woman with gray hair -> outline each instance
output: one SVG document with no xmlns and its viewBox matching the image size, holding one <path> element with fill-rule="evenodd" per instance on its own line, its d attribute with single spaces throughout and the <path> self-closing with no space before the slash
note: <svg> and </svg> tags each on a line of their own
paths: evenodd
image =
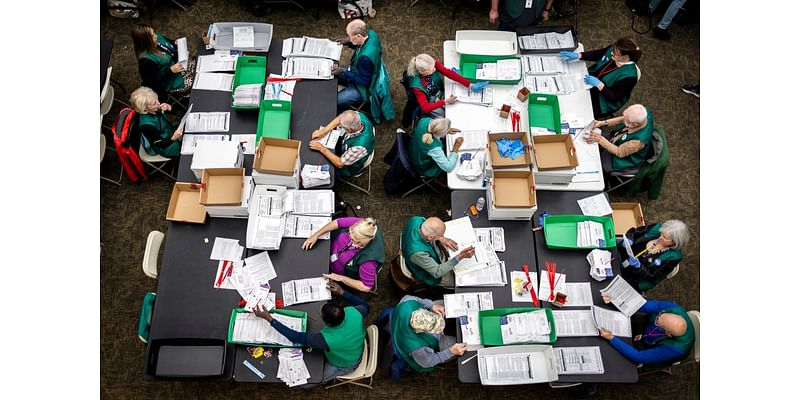
<svg viewBox="0 0 800 400">
<path fill-rule="evenodd" d="M 679 220 L 667 220 L 662 223 L 629 229 L 622 240 L 618 243 L 617 248 L 622 256 L 628 254 L 623 241 L 627 240 L 634 255 L 622 260 L 621 276 L 639 292 L 650 290 L 666 278 L 682 260 L 682 251 L 688 243 L 690 236 L 689 228 L 685 223 Z"/>
<path fill-rule="evenodd" d="M 168 103 L 160 103 L 157 95 L 152 89 L 143 86 L 133 91 L 130 98 L 131 105 L 139 116 L 139 130 L 141 134 L 145 150 L 151 155 L 159 154 L 165 157 L 176 157 L 180 155 L 182 130 L 176 130 L 176 125 L 165 116 L 164 112 L 172 110 Z"/>
<path fill-rule="evenodd" d="M 464 139 L 460 137 L 455 140 L 453 148 L 449 155 L 445 155 L 444 146 L 442 139 L 448 134 L 459 132 L 461 131 L 451 127 L 451 121 L 446 118 L 438 118 L 434 119 L 427 117 L 421 119 L 415 127 L 410 147 L 410 158 L 413 165 L 418 174 L 424 177 L 436 177 L 443 171 L 448 173 L 454 170 L 458 161 L 458 151 Z"/>
<path fill-rule="evenodd" d="M 474 91 L 481 91 L 489 82 L 470 83 L 470 81 L 454 71 L 446 67 L 429 55 L 424 53 L 411 58 L 406 71 L 411 89 L 423 114 L 434 117 L 444 117 L 444 105 L 452 104 L 458 100 L 453 94 L 444 100 L 444 76 Z"/>
</svg>

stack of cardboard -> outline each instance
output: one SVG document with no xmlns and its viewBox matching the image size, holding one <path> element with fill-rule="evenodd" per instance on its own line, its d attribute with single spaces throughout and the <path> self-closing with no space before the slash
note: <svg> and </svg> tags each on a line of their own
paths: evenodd
<svg viewBox="0 0 800 400">
<path fill-rule="evenodd" d="M 537 207 L 534 176 L 530 169 L 526 170 L 492 170 L 490 182 L 486 190 L 488 220 L 530 220 L 536 211 Z"/>
<path fill-rule="evenodd" d="M 244 149 L 239 142 L 225 141 L 201 141 L 197 143 L 192 159 L 191 168 L 197 179 L 201 180 L 203 176 L 203 171 L 208 168 L 242 168 L 244 159 Z"/>
<path fill-rule="evenodd" d="M 209 216 L 225 218 L 248 218 L 248 210 L 254 187 L 251 177 L 244 176 L 245 170 L 240 168 L 205 169 L 201 185 L 202 189 L 200 201 L 205 206 Z"/>
<path fill-rule="evenodd" d="M 262 137 L 257 148 L 253 165 L 252 177 L 256 185 L 275 185 L 284 186 L 288 188 L 299 188 L 300 178 L 300 167 L 301 165 L 299 156 L 301 141 L 297 140 Z"/>
</svg>

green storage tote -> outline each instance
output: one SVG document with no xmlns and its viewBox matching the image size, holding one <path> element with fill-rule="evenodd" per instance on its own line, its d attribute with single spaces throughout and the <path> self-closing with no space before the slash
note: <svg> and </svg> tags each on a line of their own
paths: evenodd
<svg viewBox="0 0 800 400">
<path fill-rule="evenodd" d="M 516 56 L 507 56 L 503 55 L 499 56 L 487 55 L 462 54 L 460 57 L 459 66 L 461 75 L 473 82 L 487 81 L 493 84 L 500 84 L 513 85 L 519 82 L 524 75 L 520 58 Z M 520 79 L 514 80 L 493 80 L 477 79 L 476 76 L 477 64 L 484 63 L 490 63 L 506 59 L 515 59 L 519 63 L 520 71 Z"/>
<path fill-rule="evenodd" d="M 256 144 L 260 143 L 261 137 L 269 137 L 283 139 L 289 139 L 290 134 L 291 102 L 282 100 L 262 100 L 261 102 L 256 134 Z"/>
<path fill-rule="evenodd" d="M 601 216 L 573 215 L 553 215 L 544 217 L 543 226 L 545 240 L 548 248 L 555 249 L 585 249 L 604 248 L 608 249 L 616 247 L 615 235 L 613 218 Z M 594 247 L 577 247 L 577 224 L 584 221 L 593 221 L 602 224 L 603 228 L 605 245 Z"/>
<path fill-rule="evenodd" d="M 243 313 L 248 312 L 241 308 L 237 308 L 232 310 L 228 328 L 227 341 L 233 344 L 280 348 L 283 347 L 302 347 L 298 343 L 293 346 L 287 346 L 278 344 L 264 343 L 254 343 L 240 342 L 232 340 L 232 339 L 236 317 L 239 313 Z M 307 313 L 303 311 L 290 310 L 286 309 L 275 309 L 271 311 L 274 314 L 280 314 L 288 316 L 300 318 L 302 319 L 301 332 L 306 332 L 307 328 Z"/>
<path fill-rule="evenodd" d="M 561 122 L 559 102 L 557 95 L 537 93 L 531 93 L 528 98 L 529 103 L 528 107 L 529 127 L 536 127 L 545 128 L 554 132 L 559 135 L 561 131 Z"/>
<path fill-rule="evenodd" d="M 235 73 L 231 93 L 232 109 L 238 110 L 259 109 L 258 105 L 250 106 L 233 106 L 233 95 L 237 87 L 244 84 L 254 84 L 259 83 L 264 84 L 266 80 L 267 64 L 267 58 L 263 56 L 238 56 L 236 63 Z M 263 99 L 263 92 L 264 88 L 262 85 L 261 93 L 259 99 Z"/>
<path fill-rule="evenodd" d="M 529 312 L 544 309 L 551 329 L 548 343 L 555 343 L 556 339 L 556 330 L 552 311 L 548 308 L 520 307 L 516 308 L 499 308 L 491 310 L 479 311 L 479 328 L 482 345 L 491 345 L 495 346 L 504 345 L 503 341 L 500 321 L 502 317 L 511 314 Z M 521 343 L 512 343 L 515 344 L 523 344 Z M 537 342 L 529 342 L 532 343 L 539 343 Z"/>
</svg>

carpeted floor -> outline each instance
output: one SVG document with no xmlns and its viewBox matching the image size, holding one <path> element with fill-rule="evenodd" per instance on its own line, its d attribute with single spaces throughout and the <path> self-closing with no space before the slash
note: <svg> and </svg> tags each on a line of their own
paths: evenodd
<svg viewBox="0 0 800 400">
<path fill-rule="evenodd" d="M 101 181 L 101 316 L 101 397 L 112 399 L 194 398 L 298 398 L 315 399 L 341 395 L 353 398 L 473 399 L 548 396 L 552 398 L 574 398 L 584 393 L 551 389 L 544 385 L 496 388 L 459 384 L 455 362 L 433 373 L 413 376 L 398 385 L 382 375 L 376 377 L 374 390 L 342 387 L 327 391 L 319 388 L 310 391 L 288 390 L 285 386 L 193 381 L 146 381 L 141 377 L 145 347 L 135 336 L 143 293 L 156 290 L 157 282 L 143 275 L 140 261 L 148 232 L 155 229 L 169 233 L 164 215 L 173 183 L 158 175 L 145 184 L 133 185 L 124 180 L 121 188 Z M 654 113 L 655 121 L 664 126 L 670 143 L 670 165 L 660 198 L 652 202 L 642 194 L 631 200 L 641 202 L 647 221 L 654 222 L 672 218 L 682 219 L 690 226 L 693 236 L 677 276 L 659 285 L 648 297 L 674 301 L 690 309 L 700 309 L 699 142 L 700 100 L 679 91 L 682 84 L 700 82 L 700 25 L 671 25 L 672 39 L 665 42 L 631 31 L 631 15 L 621 0 L 581 1 L 578 16 L 578 39 L 589 49 L 605 46 L 621 36 L 633 37 L 644 51 L 639 66 L 643 73 L 630 102 L 646 104 Z M 113 78 L 122 84 L 127 94 L 117 91 L 118 98 L 125 99 L 140 82 L 130 36 L 131 25 L 146 22 L 170 37 L 198 37 L 211 22 L 238 21 L 268 22 L 274 25 L 274 38 L 302 35 L 343 39 L 346 22 L 337 17 L 334 4 L 323 4 L 319 21 L 289 5 L 276 6 L 263 17 L 253 17 L 237 1 L 197 0 L 187 12 L 166 5 L 136 21 L 100 16 L 101 37 L 113 40 Z M 396 110 L 401 113 L 406 99 L 398 78 L 412 56 L 423 51 L 441 59 L 443 40 L 454 39 L 456 29 L 493 29 L 488 23 L 488 1 L 470 2 L 457 13 L 455 20 L 449 19 L 457 0 L 445 0 L 446 9 L 437 1 L 422 1 L 411 9 L 408 1 L 373 0 L 378 14 L 367 22 L 381 35 L 385 62 L 394 80 L 392 91 Z M 449 208 L 449 194 L 416 193 L 404 199 L 384 195 L 380 182 L 387 166 L 378 160 L 373 165 L 373 191 L 370 197 L 344 187 L 339 191 L 345 200 L 361 207 L 358 215 L 378 218 L 385 230 L 387 251 L 394 255 L 398 249 L 398 239 L 405 219 L 412 214 L 441 215 Z M 595 398 L 699 399 L 699 365 L 678 368 L 673 376 L 658 374 L 641 377 L 638 384 L 598 386 Z M 393 286 L 386 267 L 378 277 L 382 295 L 370 298 L 374 312 L 397 302 L 402 295 Z M 376 152 L 379 158 L 390 148 L 400 119 L 377 126 Z M 113 151 L 107 153 L 100 170 L 105 177 L 119 174 L 120 167 Z M 636 18 L 637 31 L 647 29 L 647 19 Z M 575 17 L 550 22 L 553 24 L 575 24 Z M 116 107 L 107 115 L 105 123 L 110 124 L 118 111 Z M 611 201 L 632 201 L 613 192 Z M 341 59 L 349 59 L 349 51 Z"/>
</svg>

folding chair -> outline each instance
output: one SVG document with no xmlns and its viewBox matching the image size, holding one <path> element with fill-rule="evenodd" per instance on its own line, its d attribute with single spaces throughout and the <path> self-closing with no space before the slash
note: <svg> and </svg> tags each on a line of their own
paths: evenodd
<svg viewBox="0 0 800 400">
<path fill-rule="evenodd" d="M 377 368 L 378 350 L 378 328 L 374 325 L 370 325 L 367 329 L 367 335 L 361 361 L 354 372 L 334 378 L 337 383 L 325 387 L 327 389 L 346 384 L 352 384 L 372 389 L 372 380 Z M 369 383 L 362 383 L 359 381 L 369 379 Z"/>
<path fill-rule="evenodd" d="M 106 137 L 101 132 L 100 137 L 100 162 L 102 163 L 106 149 L 107 149 L 106 142 Z M 124 169 L 120 168 L 120 175 L 117 180 L 113 180 L 109 178 L 105 177 L 101 175 L 100 177 L 101 179 L 114 184 L 121 187 L 121 183 L 123 175 L 123 170 Z"/>
<path fill-rule="evenodd" d="M 145 275 L 151 278 L 157 279 L 158 275 L 158 254 L 164 239 L 165 234 L 159 231 L 155 230 L 150 232 L 147 238 L 142 264 L 142 267 Z"/>
<path fill-rule="evenodd" d="M 683 360 L 676 361 L 671 365 L 667 367 L 653 370 L 647 370 L 647 368 L 642 368 L 641 364 L 638 366 L 639 370 L 639 376 L 660 372 L 672 375 L 672 368 L 700 362 L 700 312 L 695 310 L 689 310 L 687 313 L 692 323 L 694 329 L 695 337 L 694 345 L 692 349 Z"/>
<path fill-rule="evenodd" d="M 404 193 L 400 198 L 404 198 L 414 192 L 426 186 L 437 193 L 442 193 L 433 185 L 435 184 L 441 186 L 438 182 L 436 177 L 423 177 L 418 174 L 411 163 L 408 151 L 408 147 L 410 144 L 410 136 L 401 130 L 397 132 L 397 155 L 401 160 L 402 164 L 409 175 L 420 182 L 418 185 Z"/>
<path fill-rule="evenodd" d="M 144 148 L 143 144 L 140 144 L 139 151 L 139 156 L 142 161 L 154 169 L 155 170 L 148 175 L 152 175 L 153 172 L 157 171 L 163 174 L 172 180 L 177 181 L 177 178 L 171 173 L 166 172 L 163 168 L 167 166 L 172 159 L 157 154 L 153 155 L 148 154 Z"/>
<path fill-rule="evenodd" d="M 610 188 L 605 192 L 607 193 L 629 184 L 625 194 L 631 196 L 637 192 L 647 190 L 649 199 L 657 199 L 660 192 L 663 181 L 669 162 L 669 151 L 665 133 L 662 126 L 655 125 L 652 134 L 652 142 L 651 149 L 645 162 L 638 167 L 628 169 L 621 171 L 612 171 L 609 176 L 617 180 L 616 184 L 609 183 Z"/>
<path fill-rule="evenodd" d="M 336 179 L 344 183 L 369 195 L 371 188 L 371 164 L 373 160 L 374 156 L 374 150 L 369 156 L 364 166 L 360 172 L 354 175 L 349 178 L 345 178 L 337 176 Z M 365 189 L 358 185 L 352 182 L 356 179 L 362 176 L 366 170 L 367 176 L 367 188 Z"/>
</svg>

